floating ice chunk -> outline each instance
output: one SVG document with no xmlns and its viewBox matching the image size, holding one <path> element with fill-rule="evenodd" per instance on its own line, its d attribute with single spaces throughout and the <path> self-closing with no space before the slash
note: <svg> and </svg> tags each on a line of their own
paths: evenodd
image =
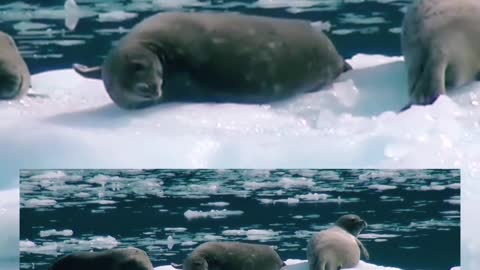
<svg viewBox="0 0 480 270">
<path fill-rule="evenodd" d="M 187 231 L 187 228 L 181 227 L 178 227 L 174 228 L 164 228 L 165 231 L 170 232 L 183 232 Z"/>
<path fill-rule="evenodd" d="M 228 236 L 241 236 L 246 235 L 246 230 L 240 229 L 242 230 L 225 230 L 221 233 Z"/>
<path fill-rule="evenodd" d="M 272 182 L 268 181 L 262 182 L 248 181 L 244 183 L 244 186 L 250 189 L 273 188 L 281 187 L 282 188 L 286 189 L 294 187 L 310 187 L 315 185 L 314 181 L 312 179 L 303 177 L 295 178 L 289 178 L 285 177 L 276 182 Z"/>
<path fill-rule="evenodd" d="M 119 10 L 117 11 L 118 10 L 114 11 L 113 11 L 105 13 L 99 14 L 97 20 L 100 22 L 118 22 L 135 18 L 139 15 L 136 13 L 132 13 Z"/>
<path fill-rule="evenodd" d="M 80 9 L 76 3 L 75 0 L 66 0 L 65 5 L 64 3 L 65 13 L 65 26 L 71 31 L 73 31 L 78 23 L 78 22 L 80 18 Z"/>
<path fill-rule="evenodd" d="M 429 186 L 421 186 L 419 189 L 423 191 L 441 191 L 446 189 L 446 186 L 436 184 L 432 184 Z"/>
<path fill-rule="evenodd" d="M 225 218 L 229 216 L 236 215 L 242 215 L 244 211 L 236 210 L 230 210 L 225 209 L 221 210 L 200 211 L 187 210 L 184 214 L 184 215 L 187 219 L 202 218 Z"/>
<path fill-rule="evenodd" d="M 200 205 L 210 206 L 221 207 L 225 207 L 229 205 L 229 203 L 227 202 L 210 202 L 208 203 L 203 203 Z"/>
<path fill-rule="evenodd" d="M 43 243 L 42 245 L 38 245 L 28 240 L 22 241 L 21 239 L 20 244 L 20 252 L 36 254 L 51 255 L 58 255 L 58 246 L 56 242 L 51 242 Z"/>
<path fill-rule="evenodd" d="M 362 181 L 371 180 L 380 180 L 396 178 L 400 176 L 401 175 L 397 172 L 392 170 L 391 171 L 385 170 L 381 170 L 379 171 L 369 171 L 358 176 L 359 180 L 364 180 Z"/>
<path fill-rule="evenodd" d="M 311 7 L 317 5 L 318 3 L 317 1 L 311 0 L 259 0 L 253 4 L 253 6 L 257 6 L 263 8 L 283 8 L 287 7 L 292 8 L 292 7 L 299 8 Z"/>
<path fill-rule="evenodd" d="M 97 237 L 93 237 L 89 240 L 79 240 L 78 242 L 78 246 L 85 249 L 97 248 L 98 249 L 110 249 L 115 247 L 121 243 L 114 238 L 115 237 L 109 236 L 104 237 L 102 236 L 95 236 Z"/>
<path fill-rule="evenodd" d="M 381 24 L 388 23 L 388 21 L 384 18 L 383 17 L 365 16 L 352 13 L 347 13 L 340 17 L 340 21 L 343 23 L 358 24 Z"/>
<path fill-rule="evenodd" d="M 197 244 L 198 244 L 198 242 L 192 241 L 184 241 L 183 243 L 182 241 L 180 245 L 183 246 L 193 246 Z"/>
<path fill-rule="evenodd" d="M 388 190 L 396 189 L 397 188 L 396 186 L 388 185 L 375 184 L 373 185 L 369 185 L 368 188 L 370 189 L 374 189 L 379 191 Z"/>
<path fill-rule="evenodd" d="M 172 236 L 170 236 L 172 235 L 168 236 L 167 241 L 167 246 L 170 251 L 173 247 L 175 243 L 175 242 Z"/>
<path fill-rule="evenodd" d="M 194 7 L 205 6 L 209 4 L 210 3 L 205 2 L 201 2 L 196 0 L 153 0 L 153 2 L 152 3 L 158 7 L 166 9 L 176 9 L 186 7 Z"/>
<path fill-rule="evenodd" d="M 280 203 L 295 204 L 299 203 L 300 200 L 297 198 L 288 198 L 286 199 L 278 199 L 273 201 L 273 203 Z"/>
<path fill-rule="evenodd" d="M 390 27 L 389 32 L 396 34 L 400 34 L 402 32 L 402 28 L 400 27 L 393 27 L 395 28 L 391 28 Z"/>
<path fill-rule="evenodd" d="M 330 30 L 332 26 L 327 20 L 326 22 L 320 21 L 315 21 L 317 22 L 312 22 L 311 24 L 314 28 L 319 30 L 322 31 L 326 31 L 326 32 L 330 31 Z"/>
<path fill-rule="evenodd" d="M 272 230 L 252 229 L 248 230 L 241 229 L 237 230 L 224 230 L 221 234 L 228 236 L 247 236 L 247 239 L 252 240 L 265 240 L 270 239 L 278 235 L 278 233 Z"/>
<path fill-rule="evenodd" d="M 311 201 L 325 200 L 331 195 L 326 194 L 310 193 L 303 195 L 296 195 L 295 197 L 302 200 Z"/>
<path fill-rule="evenodd" d="M 272 199 L 260 198 L 262 199 L 258 199 L 261 203 L 266 204 L 273 204 L 274 200 Z"/>
<path fill-rule="evenodd" d="M 20 31 L 34 30 L 43 29 L 50 27 L 50 25 L 41 23 L 36 23 L 25 21 L 20 21 L 22 22 L 15 23 L 13 26 L 14 29 Z"/>
<path fill-rule="evenodd" d="M 390 234 L 383 234 L 367 233 L 363 233 L 365 234 L 361 234 L 357 237 L 365 239 L 372 239 L 387 238 L 391 238 L 400 237 L 400 235 Z"/>
<path fill-rule="evenodd" d="M 39 234 L 41 237 L 58 236 L 71 236 L 73 235 L 73 231 L 68 229 L 63 230 L 59 231 L 58 231 L 54 229 L 50 229 L 52 230 L 48 230 L 40 231 Z"/>
<path fill-rule="evenodd" d="M 24 201 L 23 207 L 28 208 L 34 208 L 47 207 L 56 205 L 57 202 L 55 200 L 47 199 L 30 199 L 26 201 Z"/>
<path fill-rule="evenodd" d="M 36 247 L 36 244 L 33 242 L 29 240 L 21 240 L 19 243 L 20 250 L 21 249 L 25 249 L 32 248 Z"/>
</svg>

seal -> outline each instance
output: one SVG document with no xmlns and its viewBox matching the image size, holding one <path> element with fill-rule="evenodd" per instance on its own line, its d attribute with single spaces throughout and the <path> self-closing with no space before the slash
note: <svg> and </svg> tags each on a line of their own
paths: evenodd
<svg viewBox="0 0 480 270">
<path fill-rule="evenodd" d="M 5 32 L 0 31 L 0 100 L 8 100 L 21 97 L 26 94 L 30 86 L 30 73 L 27 66 L 14 42 L 13 38 Z"/>
<path fill-rule="evenodd" d="M 153 266 L 146 252 L 137 248 L 124 248 L 122 249 L 115 249 L 93 252 L 77 252 L 66 255 L 57 260 L 50 266 L 49 270 L 87 270 L 85 269 L 94 270 L 153 270 Z"/>
<path fill-rule="evenodd" d="M 407 69 L 409 95 L 411 104 L 422 105 L 431 104 L 441 95 L 446 95 L 447 91 L 479 79 L 480 69 L 480 21 L 480 1 L 474 0 L 457 0 L 453 1 L 437 0 L 418 0 L 409 6 L 403 21 L 401 43 Z"/>
<path fill-rule="evenodd" d="M 187 257 L 182 265 L 176 264 L 172 264 L 173 267 L 177 269 L 190 270 L 206 270 L 210 269 L 221 270 L 279 270 L 285 265 L 277 253 L 269 245 L 251 244 L 236 242 L 207 242 L 199 246 Z"/>
<path fill-rule="evenodd" d="M 284 19 L 229 13 L 198 12 L 194 13 L 178 12 L 166 12 L 154 15 L 137 24 L 108 54 L 102 66 L 90 68 L 77 64 L 73 64 L 73 69 L 86 78 L 102 78 L 105 88 L 113 102 L 124 109 L 136 109 L 167 101 L 257 103 L 264 103 L 283 99 L 301 93 L 316 91 L 335 80 L 341 73 L 351 69 L 338 52 L 327 36 L 305 20 Z"/>
<path fill-rule="evenodd" d="M 333 227 L 315 234 L 309 241 L 307 247 L 307 257 L 310 270 L 337 270 L 341 268 L 354 268 L 359 262 L 361 254 L 362 252 L 367 260 L 369 256 L 368 252 L 361 242 L 357 238 L 358 234 L 367 226 L 366 222 L 356 215 L 349 214 L 342 216 L 338 219 Z"/>
</svg>

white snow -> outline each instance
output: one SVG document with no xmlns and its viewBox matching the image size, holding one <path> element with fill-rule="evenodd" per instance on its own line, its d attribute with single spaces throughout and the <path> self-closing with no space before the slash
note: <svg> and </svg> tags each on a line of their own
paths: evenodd
<svg viewBox="0 0 480 270">
<path fill-rule="evenodd" d="M 479 180 L 480 168 L 480 83 L 473 83 L 455 91 L 450 97 L 442 97 L 432 106 L 415 107 L 401 114 L 395 113 L 407 103 L 405 67 L 401 57 L 358 54 L 348 61 L 356 69 L 341 76 L 333 86 L 322 91 L 303 95 L 286 101 L 264 105 L 213 104 L 188 104 L 174 103 L 137 111 L 125 111 L 113 105 L 104 90 L 101 82 L 82 78 L 71 70 L 57 70 L 33 75 L 33 92 L 47 95 L 46 98 L 25 97 L 18 101 L 0 102 L 0 131 L 0 156 L 1 188 L 17 188 L 18 170 L 22 168 L 295 168 L 462 168 L 462 264 L 468 269 L 480 264 L 480 236 L 476 236 L 476 224 L 480 222 L 476 207 L 480 202 L 480 184 Z M 18 207 L 9 201 L 8 206 L 0 215 L 9 225 L 2 229 L 12 238 L 18 237 L 16 213 Z M 17 250 L 15 241 L 1 241 L 2 254 L 15 254 L 10 250 Z M 31 204 L 52 204 L 39 200 Z M 19 200 L 13 196 L 6 199 Z"/>
</svg>

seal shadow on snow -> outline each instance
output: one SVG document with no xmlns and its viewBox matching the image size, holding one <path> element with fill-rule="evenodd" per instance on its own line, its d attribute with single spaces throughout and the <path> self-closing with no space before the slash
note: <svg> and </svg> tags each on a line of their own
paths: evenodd
<svg viewBox="0 0 480 270">
<path fill-rule="evenodd" d="M 63 113 L 46 118 L 46 121 L 56 124 L 67 126 L 74 126 L 86 128 L 100 128 L 105 129 L 126 127 L 125 126 L 130 122 L 136 118 L 149 115 L 160 111 L 172 109 L 180 105 L 177 103 L 165 103 L 146 108 L 139 110 L 125 110 L 120 108 L 113 103 L 109 103 L 98 107 L 90 108 L 77 111 Z"/>
</svg>

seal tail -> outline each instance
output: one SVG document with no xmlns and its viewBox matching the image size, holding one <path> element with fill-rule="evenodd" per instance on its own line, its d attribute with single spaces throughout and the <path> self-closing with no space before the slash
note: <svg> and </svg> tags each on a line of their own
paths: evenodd
<svg viewBox="0 0 480 270">
<path fill-rule="evenodd" d="M 88 67 L 80 64 L 74 63 L 72 66 L 72 67 L 75 72 L 83 77 L 93 79 L 101 79 L 102 77 L 101 67 L 100 66 L 92 67 Z"/>
</svg>

